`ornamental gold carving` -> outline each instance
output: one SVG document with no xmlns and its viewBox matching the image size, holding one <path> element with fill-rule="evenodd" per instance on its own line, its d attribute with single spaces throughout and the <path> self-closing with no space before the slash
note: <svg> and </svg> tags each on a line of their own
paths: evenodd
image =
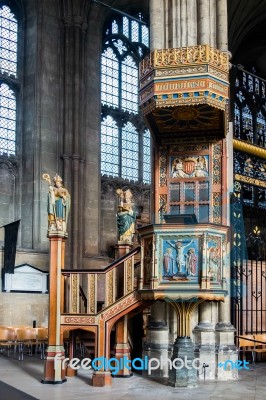
<svg viewBox="0 0 266 400">
<path fill-rule="evenodd" d="M 78 306 L 77 302 L 78 294 L 78 278 L 77 274 L 73 274 L 72 277 L 72 311 L 73 313 L 77 313 L 78 311 Z"/>
<path fill-rule="evenodd" d="M 96 276 L 97 275 L 93 274 L 91 275 L 90 276 L 90 281 L 89 298 L 89 313 L 94 314 L 96 313 L 95 294 L 95 288 Z"/>
<path fill-rule="evenodd" d="M 126 294 L 130 293 L 132 290 L 132 263 L 133 259 L 131 258 L 126 261 L 126 274 L 127 272 L 126 279 Z"/>
<path fill-rule="evenodd" d="M 261 181 L 263 180 L 253 178 L 246 176 L 238 174 L 235 174 L 235 179 L 238 181 L 245 183 L 249 183 L 249 184 L 261 187 L 266 188 L 266 181 Z"/>
<path fill-rule="evenodd" d="M 228 52 L 222 52 L 214 48 L 207 45 L 200 45 L 196 46 L 177 48 L 157 50 L 153 52 L 142 61 L 140 65 L 140 77 L 142 80 L 142 77 L 149 73 L 152 69 L 160 67 L 174 67 L 187 65 L 192 64 L 193 66 L 197 65 L 208 64 L 219 69 L 228 73 L 229 69 L 229 59 L 230 57 Z"/>
</svg>

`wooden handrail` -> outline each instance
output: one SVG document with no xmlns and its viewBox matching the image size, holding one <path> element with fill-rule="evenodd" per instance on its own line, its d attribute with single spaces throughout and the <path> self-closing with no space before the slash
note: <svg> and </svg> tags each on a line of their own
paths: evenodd
<svg viewBox="0 0 266 400">
<path fill-rule="evenodd" d="M 140 253 L 140 246 L 138 246 L 120 258 L 114 261 L 103 269 L 62 269 L 61 271 L 63 275 L 76 274 L 81 274 L 96 273 L 103 274 L 109 271 L 128 259 L 132 257 L 134 255 Z"/>
</svg>

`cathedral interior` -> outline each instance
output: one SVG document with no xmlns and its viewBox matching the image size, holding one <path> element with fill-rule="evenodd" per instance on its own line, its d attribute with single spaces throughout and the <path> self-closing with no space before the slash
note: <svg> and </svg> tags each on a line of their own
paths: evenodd
<svg viewBox="0 0 266 400">
<path fill-rule="evenodd" d="M 37 350 L 39 345 L 44 364 L 43 383 L 64 383 L 67 376 L 75 376 L 75 369 L 63 362 L 64 357 L 77 357 L 129 359 L 155 358 L 197 360 L 206 367 L 201 375 L 195 370 L 169 369 L 167 361 L 151 373 L 153 377 L 165 379 L 171 387 L 192 387 L 200 381 L 236 380 L 237 372 L 232 368 L 219 368 L 221 362 L 243 360 L 242 350 L 254 345 L 256 362 L 264 363 L 266 350 L 266 41 L 266 2 L 262 0 L 68 0 L 0 0 L 0 263 L 2 283 L 0 294 L 0 358 L 9 348 L 18 346 L 17 357 L 24 359 L 31 340 Z M 112 369 L 98 363 L 92 377 L 92 387 L 112 385 Z M 132 370 L 121 364 L 117 376 L 130 378 Z M 17 339 L 22 329 L 36 333 L 34 338 Z M 54 368 L 55 356 L 62 360 Z M 139 372 L 136 363 L 132 372 Z M 244 346 L 241 340 L 250 340 Z"/>
</svg>

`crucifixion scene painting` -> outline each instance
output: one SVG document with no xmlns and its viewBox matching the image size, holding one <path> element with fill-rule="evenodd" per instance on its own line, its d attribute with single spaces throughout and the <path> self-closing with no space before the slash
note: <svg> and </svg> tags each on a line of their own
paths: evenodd
<svg viewBox="0 0 266 400">
<path fill-rule="evenodd" d="M 183 279 L 190 280 L 194 280 L 198 277 L 199 263 L 199 247 L 198 238 L 192 237 L 185 237 L 175 236 L 177 237 L 166 238 L 162 240 L 162 280 L 178 280 Z"/>
</svg>

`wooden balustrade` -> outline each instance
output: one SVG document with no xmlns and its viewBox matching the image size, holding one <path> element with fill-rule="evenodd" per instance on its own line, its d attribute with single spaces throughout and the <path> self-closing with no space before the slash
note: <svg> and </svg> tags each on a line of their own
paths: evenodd
<svg viewBox="0 0 266 400">
<path fill-rule="evenodd" d="M 63 304 L 63 308 L 62 313 L 77 314 L 96 314 L 105 308 L 110 306 L 123 297 L 133 292 L 135 288 L 140 288 L 140 280 L 137 274 L 137 268 L 140 264 L 139 257 L 140 247 L 137 247 L 102 270 L 86 270 L 80 269 L 70 270 L 62 269 L 61 274 L 65 278 L 61 280 L 64 287 L 65 298 Z"/>
</svg>

